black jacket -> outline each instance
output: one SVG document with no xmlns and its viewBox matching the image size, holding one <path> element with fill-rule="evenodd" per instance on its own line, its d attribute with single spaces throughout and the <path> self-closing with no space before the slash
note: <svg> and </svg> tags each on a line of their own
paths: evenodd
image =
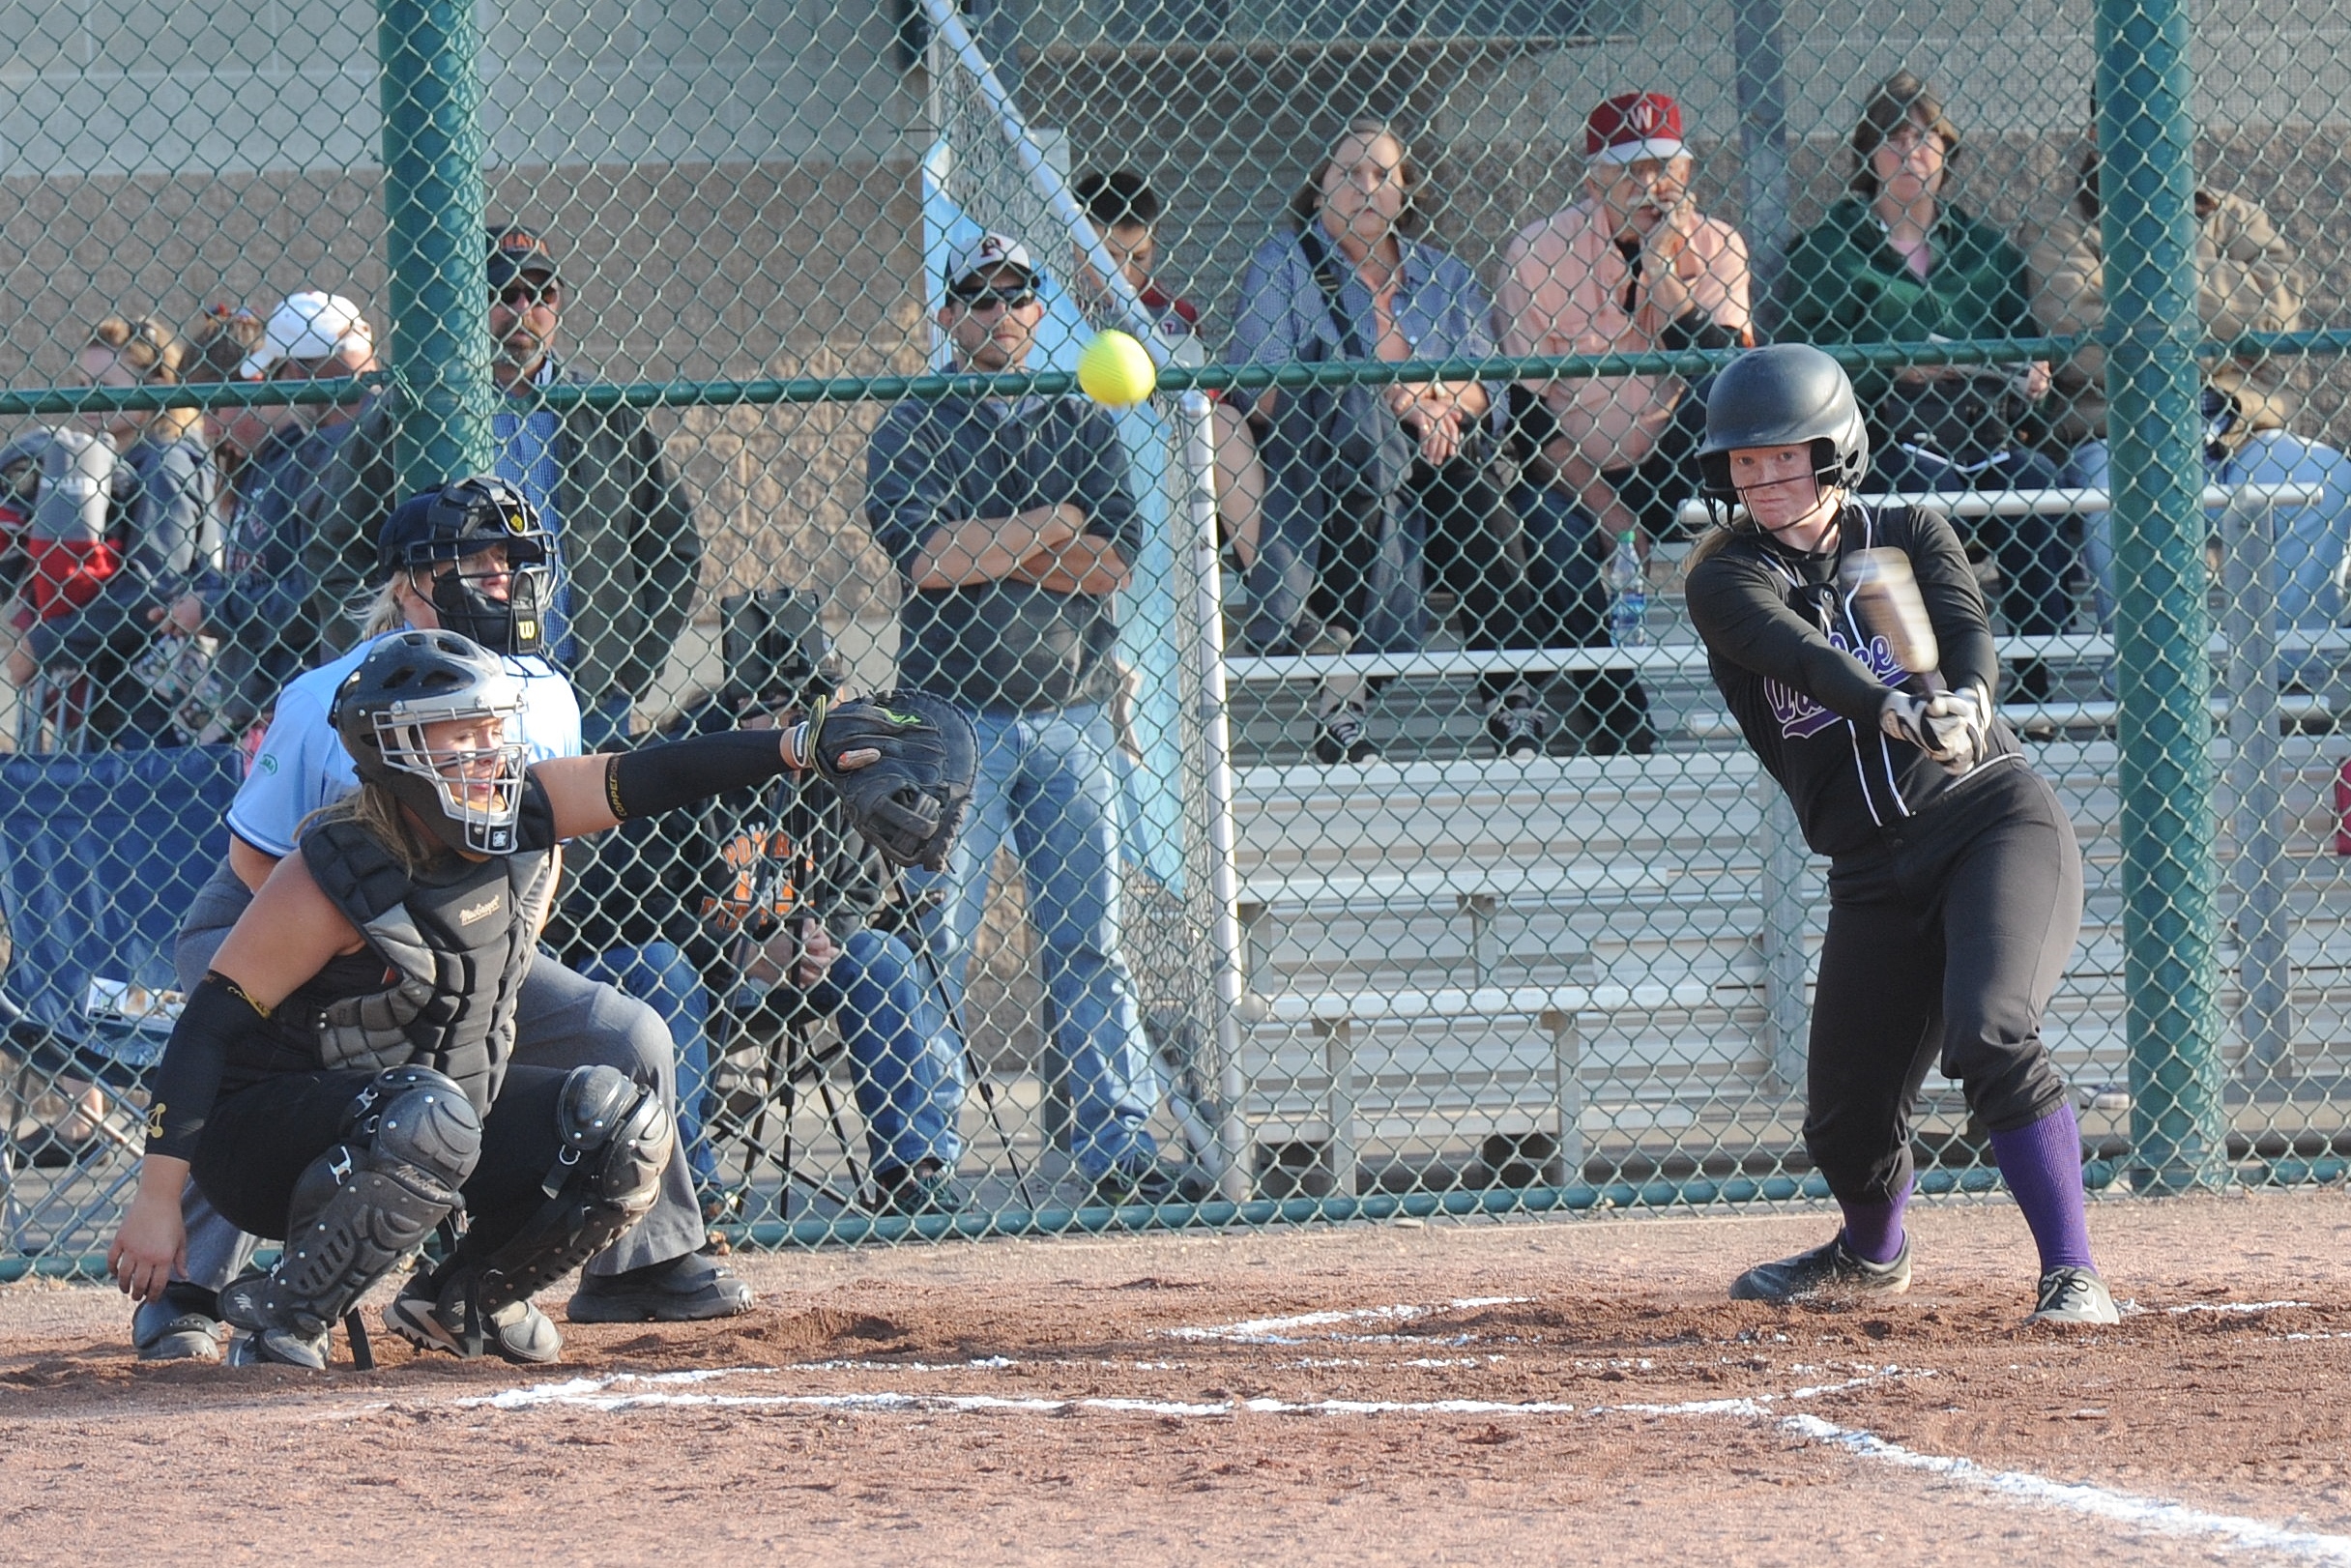
<svg viewBox="0 0 2351 1568">
<path fill-rule="evenodd" d="M 1954 778 L 1916 747 L 1882 734 L 1877 721 L 1887 689 L 1909 675 L 1860 623 L 1839 579 L 1838 563 L 1848 550 L 1892 544 L 1907 552 L 1939 647 L 1945 682 L 1997 690 L 1998 663 L 1982 593 L 1949 521 L 1934 513 L 1851 502 L 1843 510 L 1837 551 L 1821 556 L 1799 556 L 1756 532 L 1741 531 L 1691 570 L 1688 608 L 1709 653 L 1710 670 L 1752 749 L 1789 796 L 1810 847 L 1831 857 L 1876 846 L 1880 835 L 1988 768 L 2009 766 L 2021 755 L 2014 735 L 1994 716 L 1982 764 L 1964 778 Z"/>
</svg>

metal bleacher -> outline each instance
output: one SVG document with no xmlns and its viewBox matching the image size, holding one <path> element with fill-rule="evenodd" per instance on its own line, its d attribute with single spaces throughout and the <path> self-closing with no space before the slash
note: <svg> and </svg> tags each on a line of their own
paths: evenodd
<svg viewBox="0 0 2351 1568">
<path fill-rule="evenodd" d="M 1718 1147 L 1798 1147 L 1807 990 L 1826 910 L 1823 866 L 1801 852 L 1782 795 L 1739 742 L 1708 681 L 1671 573 L 1661 572 L 1642 667 L 1661 739 L 1654 755 L 1495 759 L 1479 733 L 1472 682 L 1487 668 L 1526 668 L 1527 657 L 1437 650 L 1408 658 L 1232 659 L 1235 852 L 1249 999 L 1242 1034 L 1244 1107 L 1259 1180 L 1274 1190 L 1354 1191 L 1406 1182 L 1561 1181 L 1722 1167 Z M 2351 1002 L 2341 971 L 2351 898 L 2322 822 L 2342 755 L 2326 693 L 2281 697 L 2270 681 L 2244 703 L 2231 700 L 2230 648 L 2219 639 L 2217 770 L 2224 876 L 2262 826 L 2247 821 L 2249 758 L 2274 793 L 2261 886 L 2285 938 L 2247 984 L 2284 977 L 2285 1000 L 2236 1046 L 2246 1093 L 2290 1092 L 2289 1070 L 2308 1080 L 2351 1070 L 2351 1050 L 2335 1044 Z M 2112 701 L 2100 690 L 2110 640 L 2079 635 L 2004 642 L 2004 654 L 2046 654 L 2058 675 L 2050 704 L 2008 707 L 2033 765 L 2058 787 L 2085 850 L 2088 906 L 2076 957 L 2046 1021 L 2049 1045 L 2079 1093 L 2090 1138 L 2117 1135 L 2128 1111 L 2117 742 Z M 1311 682 L 1342 669 L 1387 675 L 1379 763 L 1327 768 L 1301 760 Z M 1922 1132 L 1959 1137 L 1966 1119 L 1956 1088 L 1932 1077 Z M 1553 653 L 1553 665 L 1621 663 L 1607 650 Z M 2222 1005 L 2237 1019 L 2246 987 L 2231 985 Z M 2244 967 L 2251 939 L 2222 960 Z"/>
</svg>

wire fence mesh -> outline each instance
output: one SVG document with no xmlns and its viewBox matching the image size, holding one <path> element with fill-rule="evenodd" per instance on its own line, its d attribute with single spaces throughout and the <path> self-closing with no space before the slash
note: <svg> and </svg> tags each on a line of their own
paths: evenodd
<svg viewBox="0 0 2351 1568">
<path fill-rule="evenodd" d="M 740 797 L 572 845 L 547 954 L 651 1005 L 675 1048 L 684 1149 L 707 1219 L 760 1241 L 1142 1222 L 1131 1201 L 1221 1220 L 1818 1194 L 1804 1137 L 1807 1038 L 1827 882 L 1719 695 L 1684 601 L 1706 390 L 1745 345 L 1816 341 L 1851 367 L 1876 454 L 1868 489 L 1937 495 L 1970 552 L 2002 645 L 2001 714 L 2069 811 L 2088 864 L 2083 935 L 2040 1029 L 2077 1103 L 2094 1184 L 2340 1178 L 2351 1037 L 2339 962 L 2351 801 L 2342 581 L 2348 510 L 2341 29 L 2288 5 L 2199 18 L 2117 5 L 1788 7 L 1772 0 L 978 0 L 856 5 L 385 4 L 380 16 L 293 0 L 237 15 L 36 3 L 23 10 L 6 117 L 0 328 L 13 752 L 0 766 L 10 953 L 1 1258 L 84 1258 L 120 1212 L 162 1033 L 257 879 L 348 781 L 313 668 L 346 669 L 372 631 L 453 614 L 426 577 L 389 591 L 375 537 L 394 501 L 477 471 L 518 485 L 558 542 L 532 744 L 544 756 L 790 715 L 824 689 L 939 688 L 976 714 L 984 756 L 972 819 L 948 872 L 887 875 L 814 795 Z M 1909 1133 L 1928 1190 L 1989 1187 L 1995 1175 L 1961 1086 L 1928 1071 Z M 1161 391 L 1124 407 L 1079 396 L 1069 378 L 1101 327 L 1147 341 Z M 523 1003 L 521 1052 L 580 1052 Z"/>
</svg>

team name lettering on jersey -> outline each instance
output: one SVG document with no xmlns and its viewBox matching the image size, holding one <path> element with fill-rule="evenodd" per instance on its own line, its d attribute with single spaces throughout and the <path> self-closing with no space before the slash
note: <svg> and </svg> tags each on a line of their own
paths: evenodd
<svg viewBox="0 0 2351 1568">
<path fill-rule="evenodd" d="M 1842 721 L 1838 715 L 1808 695 L 1767 676 L 1763 682 L 1765 696 L 1785 739 L 1809 738 Z M 1832 630 L 1827 634 L 1833 646 L 1851 654 L 1884 684 L 1895 687 L 1911 675 L 1892 653 L 1884 638 L 1874 636 L 1863 650 L 1854 650 L 1841 631 Z"/>
</svg>

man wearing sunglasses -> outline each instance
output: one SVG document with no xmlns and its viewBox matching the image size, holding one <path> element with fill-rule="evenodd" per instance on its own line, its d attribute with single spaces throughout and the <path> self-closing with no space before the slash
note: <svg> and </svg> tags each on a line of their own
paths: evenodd
<svg viewBox="0 0 2351 1568">
<path fill-rule="evenodd" d="M 1120 439 L 1106 413 L 1081 397 L 1023 395 L 906 400 L 891 408 L 869 443 L 867 520 L 902 573 L 900 682 L 952 698 L 973 713 L 981 759 L 968 818 L 945 873 L 909 872 L 915 893 L 936 887 L 945 894 L 928 934 L 952 988 L 960 993 L 998 848 L 1012 847 L 1021 863 L 1071 1111 L 1070 1151 L 1096 1203 L 1165 1202 L 1206 1195 L 1195 1173 L 1164 1162 L 1146 1127 L 1158 1094 L 1122 945 L 1115 740 L 1109 704 L 1117 686 L 1115 595 L 1143 541 Z M 944 272 L 945 299 L 938 316 L 959 372 L 997 374 L 1025 369 L 1045 313 L 1039 269 L 1019 242 L 992 232 L 954 247 Z"/>
<path fill-rule="evenodd" d="M 660 445 L 637 410 L 543 407 L 538 392 L 567 379 L 553 349 L 567 293 L 552 249 L 537 232 L 508 223 L 485 235 L 485 276 L 494 373 L 506 397 L 494 417 L 495 473 L 523 491 L 557 542 L 546 631 L 547 652 L 579 691 L 586 743 L 597 747 L 627 733 L 634 706 L 649 693 L 690 611 L 702 547 L 686 498 L 668 468 Z M 364 414 L 320 487 L 319 510 L 307 553 L 330 647 L 353 647 L 385 498 L 398 492 L 392 464 L 391 410 L 380 402 Z"/>
</svg>

